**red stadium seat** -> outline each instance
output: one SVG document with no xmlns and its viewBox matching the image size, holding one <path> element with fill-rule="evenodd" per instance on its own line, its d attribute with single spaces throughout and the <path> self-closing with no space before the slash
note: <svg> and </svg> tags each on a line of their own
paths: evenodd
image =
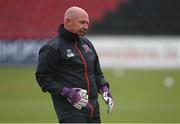
<svg viewBox="0 0 180 124">
<path fill-rule="evenodd" d="M 18 0 L 1 0 L 0 3 L 0 38 L 6 38 L 10 39 L 21 38 L 48 38 L 56 34 L 59 24 L 63 23 L 63 16 L 66 9 L 71 6 L 78 6 L 84 8 L 89 14 L 91 22 L 92 21 L 97 20 L 101 20 L 107 11 L 109 10 L 113 11 L 117 8 L 120 0 L 90 0 L 92 1 L 86 0 L 76 0 L 72 1 L 62 0 Z"/>
</svg>

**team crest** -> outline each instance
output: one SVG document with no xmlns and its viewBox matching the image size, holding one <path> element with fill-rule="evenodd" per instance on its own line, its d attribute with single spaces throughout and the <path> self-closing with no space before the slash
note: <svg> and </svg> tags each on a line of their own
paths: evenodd
<svg viewBox="0 0 180 124">
<path fill-rule="evenodd" d="M 68 58 L 73 57 L 74 57 L 74 54 L 71 49 L 67 49 L 66 51 L 67 53 L 67 57 L 70 57 Z"/>
<path fill-rule="evenodd" d="M 86 52 L 92 52 L 92 51 L 87 44 L 83 44 L 82 46 Z"/>
</svg>

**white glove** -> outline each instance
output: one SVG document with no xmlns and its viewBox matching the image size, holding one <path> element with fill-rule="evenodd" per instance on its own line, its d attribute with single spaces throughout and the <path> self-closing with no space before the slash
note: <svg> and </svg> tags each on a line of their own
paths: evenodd
<svg viewBox="0 0 180 124">
<path fill-rule="evenodd" d="M 78 109 L 82 109 L 82 107 L 86 107 L 86 106 L 88 103 L 88 98 L 87 91 L 85 89 L 79 88 L 72 88 L 74 89 L 70 89 L 72 90 L 70 91 L 68 96 L 68 100 L 74 107 Z"/>
<path fill-rule="evenodd" d="M 104 92 L 102 95 L 104 100 L 108 106 L 108 113 L 110 114 L 112 112 L 113 106 L 114 105 L 112 97 L 110 92 Z"/>
</svg>

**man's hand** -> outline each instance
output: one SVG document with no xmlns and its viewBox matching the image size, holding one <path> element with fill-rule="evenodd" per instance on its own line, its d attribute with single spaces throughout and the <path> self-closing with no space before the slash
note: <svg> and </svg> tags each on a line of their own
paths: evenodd
<svg viewBox="0 0 180 124">
<path fill-rule="evenodd" d="M 113 106 L 113 100 L 110 92 L 105 92 L 101 95 L 103 95 L 103 98 L 106 103 L 108 106 L 108 113 L 110 114 L 112 112 Z"/>
<path fill-rule="evenodd" d="M 66 89 L 66 93 L 63 94 L 67 97 L 68 100 L 75 108 L 80 109 L 83 107 L 87 107 L 86 106 L 88 103 L 88 98 L 87 91 L 83 89 L 79 88 L 66 88 L 65 91 Z"/>
<path fill-rule="evenodd" d="M 103 98 L 105 102 L 108 106 L 108 113 L 110 114 L 112 112 L 113 106 L 114 105 L 111 93 L 108 88 L 107 86 L 103 86 L 101 89 Z"/>
<path fill-rule="evenodd" d="M 88 102 L 88 98 L 87 91 L 83 89 L 79 88 L 74 88 L 70 90 L 67 97 L 70 102 L 75 108 L 80 109 L 81 109 L 81 108 L 86 106 Z"/>
</svg>

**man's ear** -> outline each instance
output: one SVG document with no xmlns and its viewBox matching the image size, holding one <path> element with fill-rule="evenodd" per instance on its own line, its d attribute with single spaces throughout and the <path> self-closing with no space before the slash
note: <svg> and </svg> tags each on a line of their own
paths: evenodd
<svg viewBox="0 0 180 124">
<path fill-rule="evenodd" d="M 66 18 L 65 21 L 65 25 L 68 25 L 69 26 L 71 22 L 72 21 L 68 18 Z"/>
</svg>

